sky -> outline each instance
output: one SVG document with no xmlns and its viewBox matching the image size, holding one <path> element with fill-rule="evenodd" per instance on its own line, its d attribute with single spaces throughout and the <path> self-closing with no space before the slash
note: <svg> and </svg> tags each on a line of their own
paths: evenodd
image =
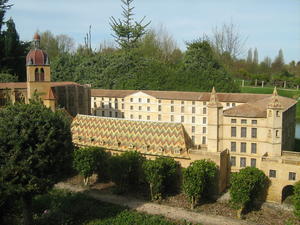
<svg viewBox="0 0 300 225">
<path fill-rule="evenodd" d="M 247 50 L 257 48 L 260 62 L 266 55 L 274 59 L 278 53 L 279 49 L 283 50 L 285 61 L 287 63 L 293 60 L 300 61 L 300 0 L 134 0 L 133 3 L 135 16 L 134 17 L 137 21 L 146 15 L 145 21 L 151 21 L 149 27 L 157 29 L 163 26 L 176 42 L 179 48 L 185 50 L 185 43 L 202 37 L 204 34 L 211 35 L 214 27 L 220 27 L 224 24 L 228 24 L 233 23 L 238 30 L 242 38 L 246 40 L 244 49 L 244 53 L 241 57 L 246 57 Z M 32 39 L 34 33 L 38 30 L 42 32 L 48 30 L 55 34 L 65 34 L 73 38 L 77 44 L 83 44 L 85 35 L 88 31 L 90 24 L 92 27 L 92 46 L 96 49 L 103 42 L 113 42 L 112 32 L 109 23 L 109 17 L 121 18 L 122 9 L 120 0 L 9 0 L 14 6 L 6 13 L 6 19 L 12 17 L 15 22 L 21 40 L 28 41 Z"/>
</svg>

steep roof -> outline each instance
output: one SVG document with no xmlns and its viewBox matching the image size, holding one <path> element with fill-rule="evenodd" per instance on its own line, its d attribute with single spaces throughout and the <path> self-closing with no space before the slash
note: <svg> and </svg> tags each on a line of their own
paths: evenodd
<svg viewBox="0 0 300 225">
<path fill-rule="evenodd" d="M 269 97 L 262 99 L 258 101 L 253 101 L 225 110 L 224 111 L 224 116 L 247 117 L 252 118 L 263 118 L 267 116 L 267 109 L 270 102 L 272 102 L 273 98 L 274 97 L 270 96 Z M 288 109 L 297 103 L 298 102 L 293 99 L 289 98 L 280 96 L 277 96 L 278 101 L 284 110 L 284 111 Z"/>
<path fill-rule="evenodd" d="M 91 89 L 91 97 L 108 97 L 123 98 L 130 95 L 140 91 L 144 93 L 152 96 L 158 99 L 184 100 L 197 101 L 209 101 L 211 93 L 209 92 L 194 92 L 172 91 L 164 91 L 142 90 L 119 90 L 97 89 Z M 251 101 L 256 101 L 272 95 L 268 94 L 259 94 L 237 93 L 216 93 L 217 97 L 220 102 L 236 102 L 245 103 Z"/>
<path fill-rule="evenodd" d="M 0 89 L 13 89 L 11 88 L 26 89 L 27 87 L 27 83 L 25 82 L 9 82 L 7 83 L 0 83 Z M 64 81 L 66 82 L 51 82 L 51 87 L 59 86 L 72 85 L 81 85 L 74 82 Z"/>
<path fill-rule="evenodd" d="M 157 122 L 147 121 L 128 120 L 112 118 L 81 115 L 77 115 L 72 122 L 72 126 L 73 142 L 78 145 L 97 146 L 112 149 L 125 150 L 129 150 L 133 149 L 141 151 L 147 154 L 162 155 L 187 154 L 187 150 L 189 141 L 182 124 L 178 123 Z"/>
</svg>

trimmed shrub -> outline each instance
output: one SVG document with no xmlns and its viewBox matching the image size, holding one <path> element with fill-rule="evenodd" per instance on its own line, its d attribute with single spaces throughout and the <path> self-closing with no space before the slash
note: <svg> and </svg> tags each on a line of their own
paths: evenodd
<svg viewBox="0 0 300 225">
<path fill-rule="evenodd" d="M 293 201 L 294 209 L 294 213 L 300 220 L 300 181 L 298 181 L 294 186 L 294 192 Z"/>
<path fill-rule="evenodd" d="M 253 204 L 255 200 L 259 199 L 264 192 L 266 188 L 268 183 L 268 179 L 264 173 L 264 172 L 256 168 L 251 167 L 247 167 L 242 169 L 238 172 L 231 175 L 230 184 L 231 184 L 230 191 L 231 201 L 234 208 L 240 209 L 240 213 L 246 208 Z"/>
<path fill-rule="evenodd" d="M 142 165 L 145 159 L 139 152 L 135 151 L 129 151 L 120 155 L 112 156 L 109 161 L 109 166 L 110 176 L 112 180 L 116 185 L 116 191 L 119 193 L 127 191 L 129 187 L 134 188 L 140 184 L 143 180 L 143 176 Z"/>
<path fill-rule="evenodd" d="M 213 161 L 207 160 L 198 160 L 192 163 L 191 163 L 189 167 L 183 170 L 183 189 L 184 193 L 188 196 L 191 202 L 191 209 L 194 209 L 194 207 L 199 199 L 203 196 L 208 196 L 212 194 L 209 190 L 214 190 L 215 188 L 215 182 L 217 171 L 217 166 Z"/>
<path fill-rule="evenodd" d="M 84 148 L 80 148 L 75 150 L 73 156 L 73 166 L 75 170 L 79 172 L 79 174 L 83 176 L 84 178 L 84 184 L 88 186 L 89 178 L 89 177 L 95 173 L 99 173 L 101 175 L 107 173 L 106 170 L 107 167 L 108 153 L 104 151 L 104 149 L 97 147 L 88 147 Z"/>
<path fill-rule="evenodd" d="M 174 190 L 177 185 L 179 179 L 178 178 L 178 171 L 179 165 L 174 159 L 170 158 L 163 157 L 159 157 L 154 160 L 148 160 L 144 162 L 143 167 L 146 182 L 149 184 L 151 198 L 152 200 L 156 200 L 161 198 L 163 194 L 174 191 Z"/>
</svg>

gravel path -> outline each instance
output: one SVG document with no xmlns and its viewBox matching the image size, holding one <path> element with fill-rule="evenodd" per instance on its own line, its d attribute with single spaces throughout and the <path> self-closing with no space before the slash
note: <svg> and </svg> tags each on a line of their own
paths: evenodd
<svg viewBox="0 0 300 225">
<path fill-rule="evenodd" d="M 168 206 L 159 204 L 146 202 L 129 197 L 125 197 L 106 193 L 101 193 L 101 191 L 95 190 L 91 190 L 76 186 L 65 183 L 60 183 L 55 186 L 61 189 L 67 189 L 74 192 L 83 192 L 89 196 L 102 201 L 124 206 L 137 211 L 155 215 L 161 215 L 167 218 L 178 220 L 184 220 L 195 223 L 200 223 L 204 225 L 255 225 L 255 223 L 245 221 L 221 216 L 213 215 L 209 215 L 204 213 L 194 212 L 181 208 Z"/>
</svg>

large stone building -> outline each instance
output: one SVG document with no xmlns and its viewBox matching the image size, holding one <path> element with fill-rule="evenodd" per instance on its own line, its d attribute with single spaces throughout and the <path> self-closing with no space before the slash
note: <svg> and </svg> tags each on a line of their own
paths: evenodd
<svg viewBox="0 0 300 225">
<path fill-rule="evenodd" d="M 86 85 L 80 85 L 74 82 L 51 82 L 51 75 L 49 58 L 46 52 L 39 48 L 40 40 L 40 36 L 36 33 L 34 36 L 34 47 L 28 54 L 26 58 L 27 82 L 0 83 L 0 107 L 5 106 L 7 101 L 28 103 L 31 98 L 37 97 L 41 99 L 45 105 L 53 110 L 58 107 L 66 109 L 70 115 L 74 116 L 79 113 L 82 114 L 90 114 L 90 87 Z"/>
<path fill-rule="evenodd" d="M 264 171 L 271 181 L 267 198 L 270 201 L 281 202 L 287 195 L 294 183 L 300 179 L 300 154 L 292 151 L 294 147 L 296 101 L 292 99 L 279 96 L 275 87 L 273 95 L 262 94 L 216 93 L 214 88 L 211 93 L 197 92 L 151 91 L 117 90 L 110 90 L 92 89 L 91 107 L 94 116 L 78 115 L 74 120 L 72 129 L 74 143 L 81 145 L 91 145 L 104 147 L 115 153 L 125 151 L 136 150 L 151 158 L 161 155 L 175 158 L 185 167 L 195 160 L 207 158 L 215 161 L 219 167 L 219 191 L 223 191 L 228 184 L 229 174 L 247 166 L 256 167 Z"/>
</svg>

